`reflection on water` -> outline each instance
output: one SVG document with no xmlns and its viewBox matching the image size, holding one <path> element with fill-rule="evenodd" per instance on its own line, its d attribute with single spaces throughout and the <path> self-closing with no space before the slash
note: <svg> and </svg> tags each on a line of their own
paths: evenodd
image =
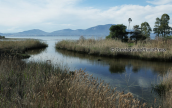
<svg viewBox="0 0 172 108">
<path fill-rule="evenodd" d="M 89 75 L 93 74 L 93 77 L 95 77 L 102 80 L 107 83 L 113 87 L 117 87 L 117 90 L 124 91 L 125 93 L 130 92 L 132 92 L 136 98 L 138 98 L 146 102 L 153 103 L 155 97 L 160 104 L 158 95 L 155 93 L 151 93 L 151 84 L 156 84 L 157 82 L 157 76 L 159 75 L 161 76 L 166 73 L 169 68 L 171 67 L 172 63 L 158 62 L 143 61 L 139 60 L 127 59 L 118 59 L 105 57 L 91 56 L 93 55 L 83 54 L 77 53 L 70 51 L 55 49 L 55 43 L 67 37 L 60 38 L 58 37 L 37 37 L 38 39 L 42 39 L 44 42 L 45 40 L 48 45 L 49 46 L 45 49 L 29 51 L 27 53 L 31 54 L 31 58 L 23 60 L 28 62 L 33 60 L 38 61 L 43 61 L 50 60 L 53 65 L 57 64 L 61 64 L 63 66 L 68 66 L 70 71 L 78 70 L 82 68 L 83 69 L 87 69 L 85 70 Z M 79 39 L 79 37 L 75 37 L 74 39 Z M 98 61 L 99 58 L 102 61 Z"/>
<path fill-rule="evenodd" d="M 42 53 L 46 51 L 46 48 L 41 48 L 43 49 L 33 50 L 28 50 L 27 53 L 29 54 L 36 55 Z"/>
</svg>

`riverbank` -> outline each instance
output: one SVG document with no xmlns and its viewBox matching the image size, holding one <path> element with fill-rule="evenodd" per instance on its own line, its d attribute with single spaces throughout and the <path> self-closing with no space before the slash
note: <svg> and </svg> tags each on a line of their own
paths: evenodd
<svg viewBox="0 0 172 108">
<path fill-rule="evenodd" d="M 164 74 L 161 80 L 160 78 L 160 83 L 156 85 L 153 85 L 153 91 L 154 91 L 159 94 L 160 97 L 164 99 L 164 103 L 162 104 L 164 104 L 166 108 L 172 108 L 172 68 L 170 68 L 167 72 L 167 73 L 165 76 Z"/>
<path fill-rule="evenodd" d="M 40 40 L 30 39 L 26 39 L 22 38 L 24 39 L 20 38 L 22 39 L 14 38 L 6 38 L 1 41 L 0 42 L 0 55 L 3 56 L 17 56 L 19 58 L 26 58 L 31 57 L 27 54 L 24 53 L 28 50 L 35 49 L 45 48 L 49 46 L 46 43 L 42 42 L 38 41 Z M 12 40 L 16 40 L 17 41 L 12 41 Z"/>
<path fill-rule="evenodd" d="M 172 46 L 171 48 L 172 43 L 172 39 L 164 40 L 159 38 L 159 39 L 147 41 L 146 43 L 138 41 L 137 44 L 131 43 L 124 43 L 119 40 L 105 39 L 96 39 L 98 40 L 92 39 L 84 39 L 86 40 L 81 39 L 77 41 L 64 40 L 57 43 L 56 44 L 56 48 L 59 49 L 64 49 L 77 52 L 86 53 L 92 55 L 104 56 L 113 57 L 120 58 L 118 57 L 127 58 L 138 59 L 156 61 L 167 61 L 171 62 L 172 60 Z"/>
<path fill-rule="evenodd" d="M 139 108 L 137 107 L 147 108 L 146 104 L 142 103 L 135 99 L 131 93 L 124 94 L 123 92 L 119 92 L 112 88 L 107 84 L 102 81 L 99 82 L 94 78 L 85 73 L 83 70 L 76 70 L 73 75 L 69 74 L 69 70 L 65 69 L 58 64 L 55 68 L 52 64 L 51 66 L 51 61 L 39 62 L 32 62 L 26 63 L 18 59 L 11 59 L 3 58 L 0 62 L 0 74 L 1 72 L 0 81 L 0 108 L 13 107 L 30 107 L 34 108 L 41 107 L 46 107 L 69 108 L 73 107 L 76 108 L 88 108 L 92 107 L 97 108 L 113 108 L 117 107 L 124 108 Z M 153 106 L 156 106 L 156 103 L 153 103 Z"/>
</svg>

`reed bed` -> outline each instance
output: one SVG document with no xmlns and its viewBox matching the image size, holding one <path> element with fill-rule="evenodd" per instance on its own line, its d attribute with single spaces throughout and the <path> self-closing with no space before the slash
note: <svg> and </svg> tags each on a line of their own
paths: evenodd
<svg viewBox="0 0 172 108">
<path fill-rule="evenodd" d="M 122 92 L 116 91 L 115 88 L 112 88 L 107 84 L 102 81 L 98 82 L 98 79 L 93 78 L 92 75 L 89 75 L 82 70 L 75 70 L 74 76 L 69 74 L 69 70 L 58 65 L 55 68 L 51 63 L 45 62 L 32 62 L 26 63 L 18 59 L 13 59 L 2 57 L 4 58 L 0 58 L 0 107 L 3 108 L 9 107 L 18 108 L 40 108 L 38 107 L 45 108 L 102 108 L 147 108 L 146 103 L 142 103 L 138 100 L 133 97 L 132 93 L 125 94 Z"/>
<path fill-rule="evenodd" d="M 166 72 L 168 73 L 162 76 L 164 77 L 160 78 L 159 82 L 160 83 L 154 86 L 154 90 L 159 93 L 163 100 L 163 106 L 166 108 L 172 108 L 172 68 L 168 68 L 170 69 Z"/>
<path fill-rule="evenodd" d="M 60 48 L 64 49 L 71 50 L 79 52 L 83 52 L 91 54 L 109 55 L 111 55 L 112 54 L 113 56 L 113 51 L 112 53 L 111 48 L 116 48 L 114 47 L 122 48 L 127 47 L 129 46 L 125 43 L 122 43 L 122 42 L 118 40 L 114 40 L 108 39 L 104 40 L 100 38 L 96 40 L 94 39 L 90 39 L 80 40 L 76 41 L 64 40 L 60 42 L 56 43 L 56 48 Z"/>
<path fill-rule="evenodd" d="M 5 49 L 10 50 L 14 50 L 21 51 L 32 48 L 43 48 L 48 46 L 46 43 L 42 42 L 38 41 L 40 40 L 29 39 L 28 40 L 20 41 L 0 41 L 0 50 L 7 50 Z"/>
<path fill-rule="evenodd" d="M 148 40 L 144 42 L 142 41 L 138 41 L 137 44 L 133 43 L 124 43 L 119 40 L 105 39 L 101 39 L 80 39 L 77 41 L 64 40 L 57 43 L 56 44 L 56 48 L 61 49 L 65 49 L 80 52 L 91 54 L 101 55 L 108 56 L 117 56 L 122 55 L 126 57 L 135 58 L 155 60 L 168 61 L 172 60 L 172 46 L 171 48 L 172 43 L 172 39 L 166 39 L 166 40 L 159 38 L 155 40 Z M 137 51 L 116 51 L 116 48 L 122 49 L 126 48 L 129 49 L 139 49 L 144 48 L 147 50 Z M 153 51 L 148 51 L 149 49 Z M 162 49 L 160 52 L 159 49 Z M 114 50 L 111 49 L 114 48 Z M 156 49 L 153 48 L 158 48 Z M 164 49 L 166 50 L 163 50 Z"/>
</svg>

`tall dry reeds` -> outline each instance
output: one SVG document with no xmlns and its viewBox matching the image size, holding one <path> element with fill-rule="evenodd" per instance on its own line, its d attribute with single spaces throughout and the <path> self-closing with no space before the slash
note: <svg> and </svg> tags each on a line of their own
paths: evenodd
<svg viewBox="0 0 172 108">
<path fill-rule="evenodd" d="M 0 41 L 0 50 L 8 49 L 9 51 L 10 49 L 15 50 L 22 51 L 26 49 L 33 48 L 47 47 L 48 45 L 46 43 L 38 41 L 39 40 L 29 39 L 28 40 L 20 41 Z"/>
<path fill-rule="evenodd" d="M 162 89 L 163 89 L 163 92 L 159 92 L 164 94 L 162 94 L 163 100 L 163 106 L 166 108 L 172 108 L 172 68 L 171 68 L 166 72 L 168 73 L 162 76 L 164 77 L 160 78 L 160 84 L 156 85 L 157 89 L 156 87 L 157 90 Z"/>
<path fill-rule="evenodd" d="M 80 40 L 76 41 L 64 40 L 60 42 L 56 43 L 56 48 L 61 48 L 69 50 L 71 50 L 75 51 L 88 53 L 93 54 L 98 54 L 96 53 L 103 55 L 110 55 L 112 54 L 113 56 L 113 51 L 112 53 L 111 48 L 116 48 L 116 47 L 120 48 L 127 47 L 129 46 L 125 43 L 120 42 L 122 41 L 116 40 L 106 39 L 106 40 L 99 38 L 101 39 L 94 40 L 96 39 L 90 39 Z"/>
<path fill-rule="evenodd" d="M 12 107 L 16 108 L 20 107 L 23 108 L 53 107 L 58 108 L 138 108 L 138 107 L 142 108 L 146 108 L 146 103 L 140 103 L 140 101 L 135 99 L 131 93 L 124 94 L 123 92 L 119 92 L 112 88 L 107 84 L 102 81 L 98 84 L 98 80 L 87 74 L 82 70 L 76 70 L 74 75 L 68 74 L 68 70 L 61 70 L 62 67 L 53 67 L 50 63 L 42 62 L 31 62 L 27 64 L 23 62 L 18 59 L 0 59 L 0 98 L 0 108 Z"/>
<path fill-rule="evenodd" d="M 122 55 L 126 55 L 129 57 L 135 57 L 143 59 L 157 59 L 166 61 L 171 60 L 172 60 L 172 39 L 168 39 L 166 40 L 159 38 L 160 39 L 152 40 L 148 40 L 144 42 L 140 41 L 137 42 L 137 44 L 125 43 L 121 42 L 120 40 L 106 39 L 96 39 L 98 40 L 92 39 L 84 39 L 86 40 L 81 39 L 77 41 L 64 40 L 60 42 L 56 43 L 56 48 L 66 49 L 69 50 L 91 54 L 103 55 L 108 56 Z M 137 51 L 130 51 L 132 52 L 126 51 L 116 51 L 116 48 L 123 49 L 125 48 L 130 49 L 139 49 L 144 48 L 147 50 Z M 111 48 L 115 48 L 113 52 Z M 160 51 L 159 49 L 163 49 Z M 157 49 L 153 49 L 156 48 L 158 48 Z M 166 50 L 162 51 L 164 49 Z M 151 50 L 153 51 L 148 51 Z"/>
</svg>

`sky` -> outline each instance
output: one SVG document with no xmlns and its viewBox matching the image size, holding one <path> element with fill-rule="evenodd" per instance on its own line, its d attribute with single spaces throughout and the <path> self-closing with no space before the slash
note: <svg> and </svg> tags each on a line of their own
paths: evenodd
<svg viewBox="0 0 172 108">
<path fill-rule="evenodd" d="M 64 29 L 70 29 L 74 30 L 79 29 L 85 29 L 99 25 L 112 24 L 124 24 L 128 28 L 132 29 L 134 25 L 139 25 L 140 27 L 142 22 L 148 22 L 152 30 L 157 17 L 161 18 L 164 13 L 168 14 L 170 17 L 169 26 L 172 26 L 172 0 L 16 0 L 0 0 L 0 33 L 13 33 L 25 31 L 33 29 L 38 29 L 42 30 L 46 32 L 51 32 Z M 129 24 L 128 19 L 131 18 L 133 22 L 130 22 L 130 28 L 129 28 Z"/>
</svg>

